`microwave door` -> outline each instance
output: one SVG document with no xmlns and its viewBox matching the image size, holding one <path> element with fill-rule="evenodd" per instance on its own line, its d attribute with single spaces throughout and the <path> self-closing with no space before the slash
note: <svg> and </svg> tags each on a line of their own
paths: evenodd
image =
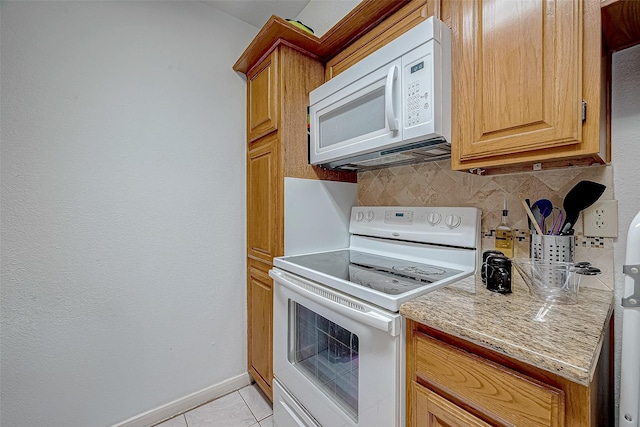
<svg viewBox="0 0 640 427">
<path fill-rule="evenodd" d="M 321 100 L 310 108 L 311 129 L 310 148 L 310 159 L 312 164 L 321 164 L 329 161 L 378 150 L 382 147 L 391 147 L 402 142 L 401 120 L 401 60 L 398 59 L 370 73 Z"/>
</svg>

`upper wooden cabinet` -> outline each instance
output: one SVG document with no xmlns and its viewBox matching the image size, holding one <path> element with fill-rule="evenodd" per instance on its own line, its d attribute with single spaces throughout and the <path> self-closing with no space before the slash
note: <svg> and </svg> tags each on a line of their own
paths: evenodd
<svg viewBox="0 0 640 427">
<path fill-rule="evenodd" d="M 624 49 L 640 43 L 640 2 L 636 0 L 602 0 L 601 5 L 603 31 L 608 49 L 615 51 Z"/>
<path fill-rule="evenodd" d="M 282 44 L 295 47 L 321 62 L 325 62 L 365 34 L 394 12 L 411 0 L 362 0 L 342 19 L 330 29 L 320 38 L 311 34 L 275 15 L 271 16 L 233 66 L 233 70 L 247 74 L 271 52 L 275 46 Z"/>
<path fill-rule="evenodd" d="M 278 60 L 277 51 L 273 51 L 266 60 L 253 70 L 247 76 L 247 140 L 252 141 L 277 129 L 279 106 L 276 95 L 278 92 Z"/>
<path fill-rule="evenodd" d="M 453 91 L 452 168 L 457 169 L 481 168 L 570 159 L 586 158 L 588 162 L 604 163 L 606 159 L 605 138 L 601 138 L 601 79 L 603 75 L 601 45 L 599 4 L 593 1 L 513 0 L 452 0 L 450 4 L 453 42 Z"/>
<path fill-rule="evenodd" d="M 325 78 L 328 80 L 334 77 L 383 46 L 406 32 L 421 22 L 434 15 L 436 4 L 439 4 L 439 0 L 414 0 L 403 6 L 403 7 L 335 56 L 326 62 Z"/>
<path fill-rule="evenodd" d="M 581 113 L 582 94 L 579 90 L 580 72 L 578 3 L 572 1 L 556 2 L 552 0 L 516 0 L 512 1 L 485 0 L 474 2 L 463 2 L 463 16 L 474 16 L 470 38 L 464 25 L 460 37 L 463 68 L 458 104 L 466 113 L 460 119 L 471 118 L 460 125 L 460 159 L 483 158 L 488 153 L 526 151 L 546 146 L 570 144 L 579 138 L 581 125 L 577 119 Z M 468 99 L 462 93 L 469 93 Z"/>
</svg>

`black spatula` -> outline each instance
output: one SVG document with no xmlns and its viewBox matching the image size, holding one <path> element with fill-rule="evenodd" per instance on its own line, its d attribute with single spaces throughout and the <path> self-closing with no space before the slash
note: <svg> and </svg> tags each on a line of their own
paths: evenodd
<svg viewBox="0 0 640 427">
<path fill-rule="evenodd" d="M 561 229 L 561 235 L 569 235 L 573 234 L 573 228 L 581 211 L 589 207 L 596 202 L 606 189 L 605 185 L 598 183 L 584 180 L 577 183 L 566 195 L 563 202 L 563 206 L 565 211 L 565 220 Z"/>
</svg>

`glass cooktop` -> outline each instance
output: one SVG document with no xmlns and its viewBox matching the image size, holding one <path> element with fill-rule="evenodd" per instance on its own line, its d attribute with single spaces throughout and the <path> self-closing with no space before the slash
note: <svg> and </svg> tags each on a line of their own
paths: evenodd
<svg viewBox="0 0 640 427">
<path fill-rule="evenodd" d="M 406 293 L 429 284 L 441 281 L 461 273 L 462 271 L 444 267 L 376 255 L 368 253 L 346 249 L 337 251 L 286 257 L 286 261 L 340 279 L 390 295 L 397 295 Z"/>
</svg>

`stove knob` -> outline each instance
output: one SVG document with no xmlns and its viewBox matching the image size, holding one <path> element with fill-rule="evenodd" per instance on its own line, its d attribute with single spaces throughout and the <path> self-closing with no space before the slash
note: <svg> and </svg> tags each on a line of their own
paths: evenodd
<svg viewBox="0 0 640 427">
<path fill-rule="evenodd" d="M 448 215 L 445 219 L 445 223 L 448 227 L 452 229 L 458 227 L 461 223 L 461 217 L 456 215 Z"/>
<path fill-rule="evenodd" d="M 356 219 L 359 223 L 360 222 L 364 219 L 364 213 L 360 211 L 359 212 L 358 211 L 356 215 Z"/>
<path fill-rule="evenodd" d="M 372 211 L 368 211 L 367 214 L 367 221 L 371 222 L 374 218 L 374 212 Z"/>
<path fill-rule="evenodd" d="M 435 226 L 436 225 L 441 222 L 441 214 L 440 214 L 436 212 L 430 212 L 427 217 L 427 222 L 430 224 Z"/>
</svg>

